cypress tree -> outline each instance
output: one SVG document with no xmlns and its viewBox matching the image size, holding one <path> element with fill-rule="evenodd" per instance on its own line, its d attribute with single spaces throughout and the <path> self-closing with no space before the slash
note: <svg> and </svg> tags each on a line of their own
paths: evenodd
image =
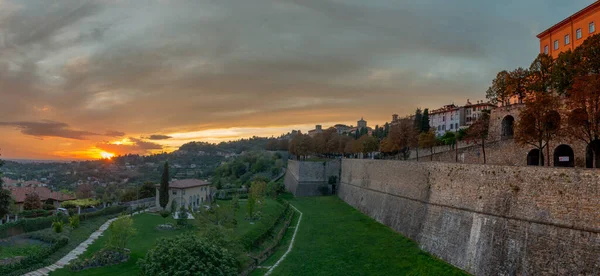
<svg viewBox="0 0 600 276">
<path fill-rule="evenodd" d="M 159 191 L 159 202 L 160 206 L 164 209 L 166 208 L 169 200 L 168 185 L 169 187 L 169 169 L 168 162 L 165 162 L 161 180 Z"/>
<path fill-rule="evenodd" d="M 424 109 L 421 122 L 421 132 L 428 132 L 430 128 L 429 112 L 427 108 L 425 109 Z"/>
<path fill-rule="evenodd" d="M 420 108 L 417 108 L 415 112 L 414 121 L 414 128 L 421 132 L 422 124 L 422 112 Z"/>
<path fill-rule="evenodd" d="M 386 122 L 384 126 L 383 135 L 383 137 L 387 137 L 389 133 L 389 129 L 390 127 L 389 123 Z"/>
</svg>

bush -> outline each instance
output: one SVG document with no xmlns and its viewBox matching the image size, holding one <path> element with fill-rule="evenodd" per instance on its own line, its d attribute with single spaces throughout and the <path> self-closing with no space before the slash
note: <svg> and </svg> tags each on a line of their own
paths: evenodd
<svg viewBox="0 0 600 276">
<path fill-rule="evenodd" d="M 81 220 L 86 220 L 101 216 L 117 214 L 124 212 L 127 210 L 128 206 L 123 206 L 115 205 L 117 206 L 113 206 L 107 207 L 99 211 L 89 213 L 81 214 L 80 217 Z"/>
<path fill-rule="evenodd" d="M 55 210 L 55 206 L 51 204 L 43 204 L 42 209 L 47 210 Z"/>
<path fill-rule="evenodd" d="M 80 224 L 80 220 L 79 215 L 74 215 L 70 217 L 69 218 L 69 225 L 74 229 L 78 228 Z"/>
<path fill-rule="evenodd" d="M 163 210 L 159 212 L 160 216 L 164 218 L 168 217 L 170 214 L 170 212 L 166 210 Z"/>
<path fill-rule="evenodd" d="M 60 219 L 62 218 L 56 217 L 52 224 L 53 225 L 51 225 L 55 233 L 61 233 L 63 229 L 64 225 L 64 221 Z"/>
<path fill-rule="evenodd" d="M 69 209 L 71 208 L 75 208 L 79 207 L 83 209 L 83 208 L 87 208 L 93 206 L 99 206 L 102 202 L 99 200 L 88 199 L 90 198 L 86 199 L 79 199 L 75 200 L 65 201 L 61 203 L 61 207 Z"/>
<path fill-rule="evenodd" d="M 188 216 L 187 211 L 183 205 L 182 205 L 179 210 L 178 213 L 177 225 L 182 226 L 186 226 L 188 222 L 187 219 Z"/>
<path fill-rule="evenodd" d="M 68 267 L 74 271 L 78 271 L 90 268 L 100 267 L 117 264 L 123 262 L 127 261 L 129 258 L 129 251 L 122 248 L 104 248 L 99 251 L 95 253 L 90 259 L 80 260 L 76 260 Z"/>
<path fill-rule="evenodd" d="M 138 261 L 138 265 L 142 274 L 147 276 L 162 275 L 237 275 L 237 266 L 236 261 L 232 254 L 227 250 L 208 240 L 199 238 L 194 235 L 180 235 L 173 238 L 160 238 L 155 247 L 148 251 L 145 258 Z"/>
<path fill-rule="evenodd" d="M 114 248 L 125 248 L 129 239 L 134 235 L 136 231 L 133 227 L 133 219 L 129 216 L 122 216 L 118 218 L 118 219 L 111 223 L 108 229 L 108 246 Z"/>
</svg>

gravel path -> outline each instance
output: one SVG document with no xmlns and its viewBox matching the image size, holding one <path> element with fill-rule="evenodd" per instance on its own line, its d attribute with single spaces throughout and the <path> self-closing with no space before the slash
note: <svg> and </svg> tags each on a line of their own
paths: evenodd
<svg viewBox="0 0 600 276">
<path fill-rule="evenodd" d="M 264 275 L 266 276 L 270 275 L 273 271 L 285 258 L 291 251 L 293 247 L 293 246 L 296 236 L 298 230 L 302 219 L 303 213 L 299 211 L 296 207 L 290 204 L 291 207 L 295 209 L 299 214 L 300 212 L 300 216 L 294 230 L 294 235 L 293 233 L 292 239 L 289 246 L 287 250 L 281 258 L 272 266 L 269 269 Z"/>
</svg>

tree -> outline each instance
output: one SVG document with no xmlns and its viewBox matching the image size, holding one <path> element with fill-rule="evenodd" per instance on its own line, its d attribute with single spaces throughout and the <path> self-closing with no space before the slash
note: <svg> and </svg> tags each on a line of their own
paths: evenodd
<svg viewBox="0 0 600 276">
<path fill-rule="evenodd" d="M 122 249 L 127 247 L 127 243 L 132 236 L 137 232 L 133 226 L 133 221 L 130 216 L 124 215 L 126 216 L 121 216 L 116 220 L 111 223 L 109 227 L 107 247 L 113 247 Z"/>
<path fill-rule="evenodd" d="M 361 137 L 358 141 L 361 145 L 361 151 L 365 157 L 370 153 L 371 153 L 378 150 L 379 148 L 379 140 L 375 137 L 370 136 L 366 134 L 362 136 Z"/>
<path fill-rule="evenodd" d="M 418 143 L 420 147 L 425 148 L 429 148 L 430 150 L 430 160 L 433 161 L 434 147 L 436 146 L 437 142 L 435 133 L 432 128 L 430 131 L 420 133 Z"/>
<path fill-rule="evenodd" d="M 557 88 L 557 92 L 566 95 L 565 107 L 568 111 L 568 122 L 564 132 L 570 137 L 575 140 L 580 140 L 586 143 L 589 149 L 595 158 L 589 159 L 587 167 L 600 167 L 600 163 L 597 157 L 600 155 L 600 149 L 597 145 L 600 134 L 600 59 L 600 36 L 594 35 L 585 40 L 582 45 L 576 48 L 574 52 L 568 51 L 560 54 L 554 67 L 555 85 Z"/>
<path fill-rule="evenodd" d="M 169 167 L 168 162 L 165 162 L 160 185 L 159 190 L 159 202 L 160 206 L 164 209 L 167 207 L 169 200 Z"/>
<path fill-rule="evenodd" d="M 236 209 L 235 205 L 227 206 L 222 204 L 220 205 L 213 201 L 208 209 L 201 208 L 199 212 L 196 215 L 196 220 L 200 222 L 201 225 L 207 224 L 222 226 L 229 228 L 234 227 L 236 223 L 235 220 L 235 213 L 238 208 L 239 210 L 239 202 L 237 203 L 238 207 Z M 233 200 L 237 200 L 237 196 L 236 195 Z"/>
<path fill-rule="evenodd" d="M 509 76 L 508 72 L 504 70 L 498 73 L 493 81 L 491 85 L 486 92 L 486 97 L 490 103 L 495 104 L 502 103 L 500 104 L 505 105 L 510 98 L 510 95 L 508 91 L 508 76 Z"/>
<path fill-rule="evenodd" d="M 156 242 L 156 246 L 148 251 L 144 259 L 137 261 L 142 274 L 147 276 L 170 275 L 208 275 L 221 276 L 238 275 L 236 260 L 227 248 L 215 243 L 215 241 L 204 238 L 200 238 L 195 235 L 182 234 L 173 238 L 161 238 Z"/>
<path fill-rule="evenodd" d="M 423 117 L 422 112 L 420 108 L 417 108 L 415 112 L 414 119 L 414 127 L 419 130 L 419 132 L 421 131 L 422 117 Z"/>
<path fill-rule="evenodd" d="M 155 184 L 151 182 L 145 182 L 140 186 L 139 191 L 139 197 L 140 199 L 154 197 L 156 196 L 156 191 Z"/>
<path fill-rule="evenodd" d="M 440 141 L 443 145 L 447 145 L 451 148 L 450 149 L 454 148 L 455 152 L 455 162 L 458 162 L 458 156 L 457 137 L 457 133 L 449 131 L 450 132 L 446 132 L 443 136 L 440 137 Z"/>
<path fill-rule="evenodd" d="M 489 131 L 489 122 L 490 120 L 489 111 L 484 111 L 481 115 L 467 130 L 466 139 L 478 142 L 481 142 L 481 145 L 483 157 L 483 163 L 486 164 L 485 141 L 487 138 Z"/>
<path fill-rule="evenodd" d="M 559 99 L 550 93 L 536 92 L 532 98 L 526 102 L 525 107 L 521 112 L 520 119 L 517 123 L 515 134 L 515 141 L 520 144 L 528 144 L 536 147 L 539 151 L 539 160 L 542 160 L 542 151 L 548 144 L 558 133 L 560 126 L 560 116 L 557 111 L 560 105 Z M 547 153 L 548 160 L 547 164 L 549 164 L 549 153 Z M 542 166 L 543 162 L 539 162 L 539 165 Z"/>
<path fill-rule="evenodd" d="M 2 173 L 0 170 L 0 219 L 8 214 L 9 214 L 12 201 L 11 192 L 3 187 Z M 4 166 L 4 161 L 0 160 L 0 167 Z"/>
<path fill-rule="evenodd" d="M 571 49 L 560 53 L 554 63 L 552 70 L 552 76 L 553 86 L 556 92 L 560 95 L 566 95 L 568 91 L 572 88 L 576 77 L 578 68 L 581 61 L 579 51 L 576 55 Z M 585 47 L 586 46 L 581 46 L 577 48 Z"/>
<path fill-rule="evenodd" d="M 429 132 L 430 128 L 430 124 L 429 113 L 428 108 L 424 109 L 421 122 L 420 132 Z"/>
<path fill-rule="evenodd" d="M 529 71 L 520 67 L 508 73 L 507 86 L 507 91 L 509 96 L 516 96 L 521 104 L 525 98 L 527 94 L 528 79 L 529 75 Z"/>
<path fill-rule="evenodd" d="M 85 183 L 78 186 L 77 185 L 76 194 L 77 198 L 82 199 L 91 198 L 93 195 L 93 191 L 94 189 L 92 185 L 87 183 Z"/>
<path fill-rule="evenodd" d="M 24 200 L 23 207 L 24 210 L 34 210 L 41 209 L 42 205 L 41 200 L 39 196 L 36 192 L 32 192 L 28 194 L 27 194 Z"/>
<path fill-rule="evenodd" d="M 342 135 L 339 139 L 338 151 L 342 156 L 346 156 L 346 155 L 351 153 L 351 144 L 353 140 L 352 137 L 346 135 Z"/>
<path fill-rule="evenodd" d="M 264 202 L 265 196 L 266 195 L 267 185 L 265 181 L 261 180 L 256 180 L 251 183 L 251 184 L 249 192 L 249 197 L 253 197 L 261 206 Z"/>
<path fill-rule="evenodd" d="M 549 92 L 553 86 L 553 76 L 552 71 L 554 67 L 554 62 L 552 57 L 546 54 L 542 53 L 534 60 L 530 66 L 529 71 L 529 80 L 526 87 L 528 91 L 543 93 Z"/>
</svg>

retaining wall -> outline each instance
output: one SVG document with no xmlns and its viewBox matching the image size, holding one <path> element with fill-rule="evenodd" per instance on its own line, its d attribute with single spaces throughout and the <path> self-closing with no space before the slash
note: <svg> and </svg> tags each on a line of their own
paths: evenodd
<svg viewBox="0 0 600 276">
<path fill-rule="evenodd" d="M 476 275 L 600 275 L 600 172 L 596 170 L 563 168 L 526 167 L 425 162 L 343 159 L 339 197 L 362 212 L 418 242 L 423 249 L 458 267 Z"/>
</svg>

